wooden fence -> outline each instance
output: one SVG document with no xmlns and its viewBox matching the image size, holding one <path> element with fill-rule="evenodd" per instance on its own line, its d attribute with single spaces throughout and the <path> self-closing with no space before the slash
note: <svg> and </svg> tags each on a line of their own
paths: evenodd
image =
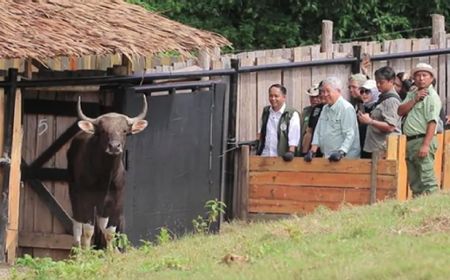
<svg viewBox="0 0 450 280">
<path fill-rule="evenodd" d="M 245 219 L 256 214 L 303 214 L 311 212 L 320 205 L 333 209 L 337 209 L 345 204 L 360 205 L 369 204 L 372 193 L 377 201 L 392 199 L 405 200 L 412 196 L 408 188 L 405 156 L 406 140 L 405 136 L 391 136 L 388 141 L 388 146 L 386 159 L 379 159 L 375 169 L 371 159 L 344 159 L 337 163 L 321 158 L 316 158 L 310 163 L 304 162 L 302 158 L 296 158 L 291 162 L 284 162 L 280 157 L 268 157 L 250 156 L 248 147 L 243 147 L 240 154 L 240 160 L 237 191 L 235 195 L 235 216 Z M 446 131 L 445 134 L 437 134 L 439 147 L 436 153 L 435 169 L 439 186 L 443 190 L 450 191 L 450 131 Z"/>
<path fill-rule="evenodd" d="M 304 92 L 314 84 L 329 76 L 337 76 L 343 83 L 343 97 L 350 98 L 346 87 L 348 78 L 351 73 L 351 65 L 332 65 L 330 66 L 308 67 L 248 73 L 241 73 L 239 77 L 237 111 L 237 141 L 247 141 L 255 139 L 260 126 L 260 117 L 264 106 L 268 105 L 268 87 L 275 83 L 282 83 L 287 89 L 287 103 L 300 111 L 309 104 L 308 96 Z M 362 52 L 374 56 L 380 54 L 387 54 L 444 48 L 450 47 L 450 38 L 445 37 L 445 43 L 435 44 L 431 38 L 419 39 L 402 39 L 380 42 L 354 42 L 342 44 L 333 44 L 333 49 L 329 52 L 321 52 L 320 45 L 307 46 L 290 49 L 271 50 L 245 53 L 237 55 L 240 60 L 240 66 L 262 65 L 283 62 L 303 62 L 314 61 L 329 58 L 339 58 L 352 56 L 352 46 L 359 44 L 362 48 Z M 387 61 L 374 61 L 369 69 L 369 75 L 373 77 L 374 70 L 386 65 L 392 66 L 396 72 L 409 72 L 419 62 L 426 62 L 433 66 L 438 74 L 437 79 L 437 89 L 443 103 L 443 107 L 447 110 L 450 103 L 450 88 L 446 87 L 450 79 L 450 54 L 437 56 L 395 59 Z"/>
</svg>

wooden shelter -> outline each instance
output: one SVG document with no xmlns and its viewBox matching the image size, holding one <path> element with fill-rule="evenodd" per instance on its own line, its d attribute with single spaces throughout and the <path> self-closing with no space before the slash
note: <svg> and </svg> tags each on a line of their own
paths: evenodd
<svg viewBox="0 0 450 280">
<path fill-rule="evenodd" d="M 6 80 L 0 90 L 0 151 L 3 156 L 0 160 L 2 177 L 0 209 L 0 261 L 14 262 L 17 254 L 22 255 L 26 253 L 36 256 L 66 257 L 70 244 L 70 208 L 67 186 L 58 176 L 58 172 L 66 168 L 65 153 L 66 143 L 76 132 L 76 116 L 72 110 L 76 96 L 82 95 L 89 112 L 89 107 L 98 113 L 112 110 L 120 101 L 114 93 L 114 89 L 97 86 L 34 87 L 23 90 L 15 86 L 18 81 L 74 77 L 124 75 L 141 72 L 153 66 L 154 58 L 163 52 L 173 51 L 178 53 L 180 59 L 192 57 L 192 52 L 198 51 L 211 52 L 219 47 L 230 44 L 228 40 L 217 34 L 196 29 L 165 18 L 142 7 L 117 0 L 0 0 L 0 80 Z"/>
</svg>

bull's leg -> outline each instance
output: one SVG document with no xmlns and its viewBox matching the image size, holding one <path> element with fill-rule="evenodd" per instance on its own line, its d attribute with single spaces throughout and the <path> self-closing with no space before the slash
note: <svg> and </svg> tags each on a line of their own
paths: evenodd
<svg viewBox="0 0 450 280">
<path fill-rule="evenodd" d="M 81 244 L 82 228 L 82 224 L 74 220 L 73 223 L 73 230 L 74 246 L 79 247 Z"/>
<path fill-rule="evenodd" d="M 97 224 L 99 228 L 102 232 L 103 233 L 106 228 L 107 225 L 109 220 L 109 217 L 103 218 L 104 217 L 97 216 Z"/>
<path fill-rule="evenodd" d="M 81 245 L 83 249 L 89 249 L 91 245 L 92 235 L 93 237 L 94 231 L 94 226 L 88 223 L 82 225 L 83 227 L 83 231 L 81 239 Z"/>
<path fill-rule="evenodd" d="M 110 250 L 114 249 L 113 246 L 113 242 L 116 232 L 116 226 L 111 226 L 107 228 L 106 228 L 104 232 L 104 236 L 106 241 L 107 248 Z"/>
</svg>

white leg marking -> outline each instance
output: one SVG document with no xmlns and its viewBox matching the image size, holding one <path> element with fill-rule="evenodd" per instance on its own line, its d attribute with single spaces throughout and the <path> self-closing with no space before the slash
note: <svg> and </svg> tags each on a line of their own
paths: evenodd
<svg viewBox="0 0 450 280">
<path fill-rule="evenodd" d="M 98 226 L 103 233 L 104 231 L 105 230 L 109 220 L 109 217 L 104 218 L 99 216 L 97 216 L 97 222 Z"/>
<path fill-rule="evenodd" d="M 112 248 L 112 242 L 114 238 L 116 231 L 117 226 L 111 226 L 107 228 L 106 228 L 104 232 L 104 236 L 107 244 L 107 248 Z"/>
<path fill-rule="evenodd" d="M 73 230 L 74 246 L 80 246 L 81 242 L 82 228 L 82 224 L 74 220 L 73 223 Z"/>
<path fill-rule="evenodd" d="M 81 244 L 84 249 L 90 248 L 91 244 L 91 240 L 94 233 L 94 226 L 90 224 L 83 224 L 83 232 L 81 240 Z"/>
</svg>

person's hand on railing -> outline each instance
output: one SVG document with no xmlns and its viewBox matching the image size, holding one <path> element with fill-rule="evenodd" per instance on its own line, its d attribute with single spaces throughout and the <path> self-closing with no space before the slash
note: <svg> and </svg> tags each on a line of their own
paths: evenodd
<svg viewBox="0 0 450 280">
<path fill-rule="evenodd" d="M 289 162 L 293 160 L 294 158 L 294 152 L 289 151 L 285 153 L 282 157 L 284 161 Z"/>
<path fill-rule="evenodd" d="M 337 162 L 341 160 L 345 155 L 345 153 L 341 150 L 337 151 L 334 151 L 330 153 L 329 160 L 331 162 Z"/>
<path fill-rule="evenodd" d="M 310 150 L 305 154 L 304 159 L 305 162 L 310 162 L 312 161 L 314 156 L 315 156 L 315 153 L 312 151 Z"/>
</svg>

